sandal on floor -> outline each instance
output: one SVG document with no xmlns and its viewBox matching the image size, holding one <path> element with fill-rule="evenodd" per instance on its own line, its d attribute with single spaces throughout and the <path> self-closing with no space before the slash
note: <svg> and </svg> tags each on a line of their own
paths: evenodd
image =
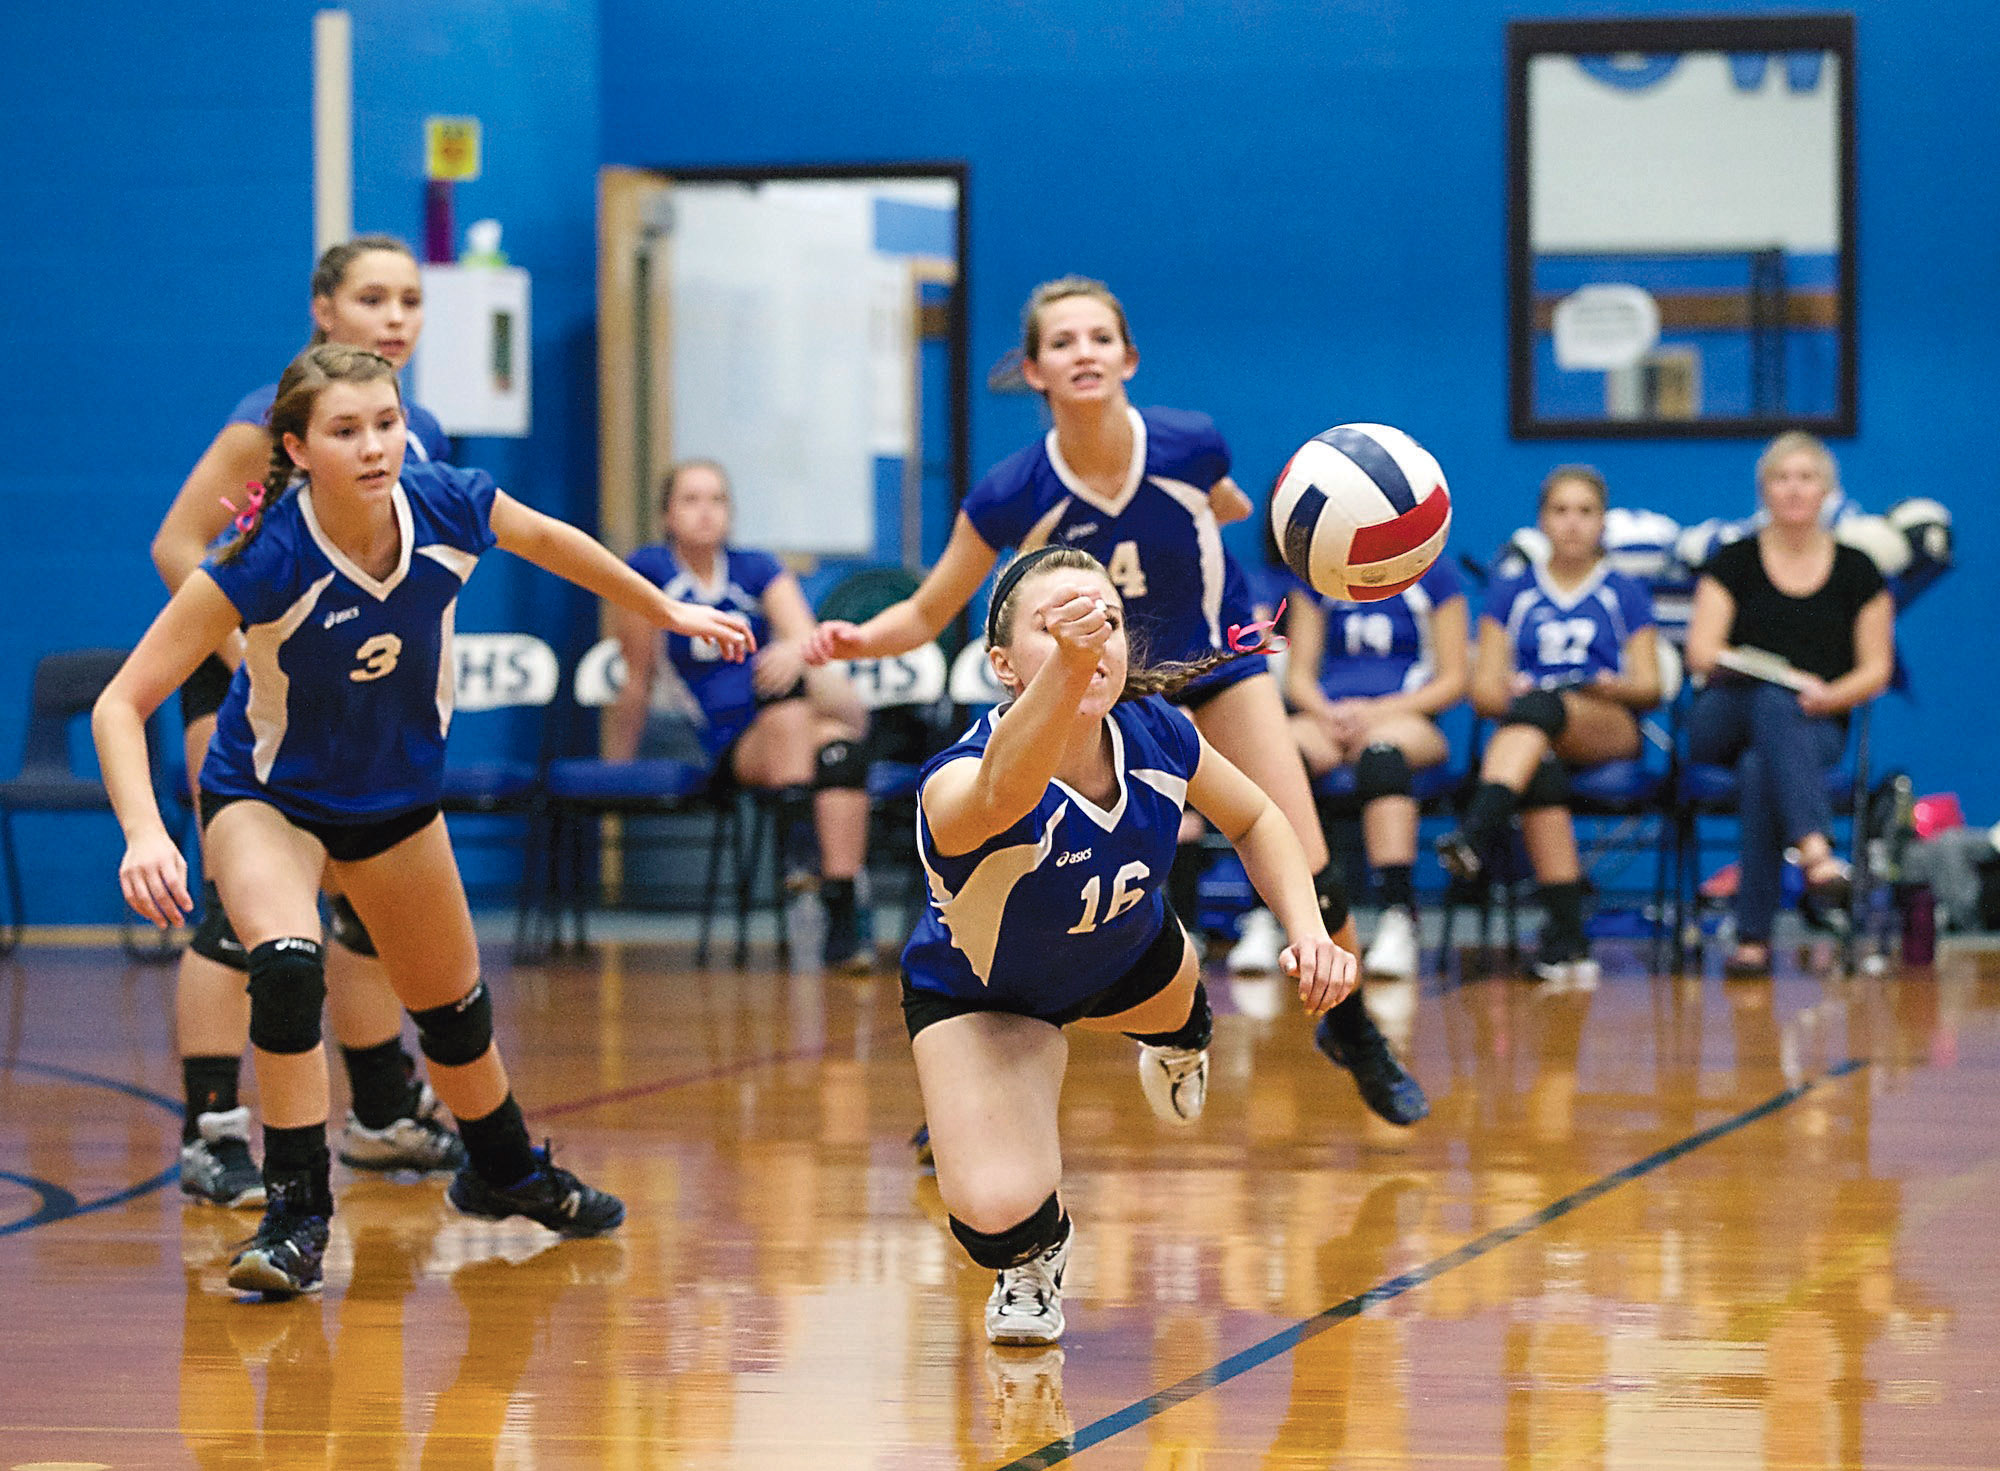
<svg viewBox="0 0 2000 1471">
<path fill-rule="evenodd" d="M 1736 979 L 1769 978 L 1772 973 L 1772 955 L 1768 946 L 1739 946 L 1728 955 L 1723 966 L 1723 974 L 1726 979 Z M 1761 957 L 1754 959 L 1748 958 L 1752 950 L 1761 950 Z"/>
</svg>

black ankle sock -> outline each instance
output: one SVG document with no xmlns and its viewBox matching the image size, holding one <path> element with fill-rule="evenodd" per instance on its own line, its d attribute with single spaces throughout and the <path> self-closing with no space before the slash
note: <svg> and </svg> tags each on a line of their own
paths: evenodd
<svg viewBox="0 0 2000 1471">
<path fill-rule="evenodd" d="M 1408 864 L 1379 866 L 1376 871 L 1376 890 L 1381 906 L 1385 909 L 1412 910 L 1414 906 L 1413 867 Z"/>
<path fill-rule="evenodd" d="M 371 1047 L 341 1049 L 348 1076 L 355 1118 L 365 1127 L 379 1131 L 400 1118 L 413 1116 L 418 1091 L 412 1083 L 407 1059 L 398 1038 L 393 1038 Z"/>
<path fill-rule="evenodd" d="M 458 1119 L 459 1132 L 474 1170 L 486 1182 L 501 1188 L 510 1188 L 523 1182 L 541 1167 L 534 1154 L 521 1110 L 511 1092 L 499 1107 L 481 1119 Z"/>
<path fill-rule="evenodd" d="M 1495 840 L 1511 819 L 1518 804 L 1518 794 L 1503 784 L 1482 780 L 1475 793 L 1461 828 L 1462 835 L 1476 850 L 1483 850 Z"/>
<path fill-rule="evenodd" d="M 1340 876 L 1338 866 L 1330 860 L 1312 876 L 1323 922 L 1329 934 L 1337 934 L 1346 923 L 1351 911 L 1344 884 Z"/>
<path fill-rule="evenodd" d="M 1125 1033 L 1129 1037 L 1145 1045 L 1198 1051 L 1207 1047 L 1212 1039 L 1213 1029 L 1212 1012 L 1204 985 L 1197 981 L 1189 1015 L 1181 1026 L 1170 1031 L 1151 1034 Z"/>
<path fill-rule="evenodd" d="M 1550 937 L 1570 948 L 1580 945 L 1584 937 L 1582 912 L 1583 888 L 1579 880 L 1542 885 L 1540 892 Z"/>
<path fill-rule="evenodd" d="M 845 912 L 850 914 L 854 911 L 856 903 L 856 884 L 852 878 L 844 879 L 823 879 L 820 886 L 820 895 L 823 905 L 831 912 Z"/>
<path fill-rule="evenodd" d="M 1365 1008 L 1361 991 L 1359 987 L 1326 1013 L 1326 1023 L 1335 1036 L 1345 1040 L 1374 1031 L 1375 1027 Z"/>
<path fill-rule="evenodd" d="M 240 1059 L 235 1056 L 190 1056 L 182 1059 L 184 1094 L 186 1108 L 182 1132 L 183 1144 L 198 1138 L 197 1118 L 202 1113 L 228 1113 L 239 1106 Z"/>
<path fill-rule="evenodd" d="M 265 1153 L 263 1175 L 268 1189 L 275 1196 L 280 1188 L 301 1213 L 331 1216 L 333 1207 L 330 1186 L 330 1160 L 324 1123 L 291 1129 L 266 1125 L 263 1130 Z"/>
</svg>

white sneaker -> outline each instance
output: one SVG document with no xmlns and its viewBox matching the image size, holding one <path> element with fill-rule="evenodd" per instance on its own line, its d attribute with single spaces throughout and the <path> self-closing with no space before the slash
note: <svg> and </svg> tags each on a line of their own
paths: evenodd
<svg viewBox="0 0 2000 1471">
<path fill-rule="evenodd" d="M 1378 923 L 1375 935 L 1363 958 L 1362 969 L 1366 976 L 1400 980 L 1415 976 L 1418 966 L 1418 939 L 1414 918 L 1406 909 L 1392 908 L 1384 911 Z"/>
<path fill-rule="evenodd" d="M 1170 1124 L 1184 1127 L 1195 1122 L 1204 1110 L 1209 1059 L 1207 1050 L 1159 1047 L 1141 1043 L 1139 1051 L 1139 1074 L 1144 1094 L 1156 1117 Z"/>
<path fill-rule="evenodd" d="M 1061 1304 L 1062 1282 L 1074 1229 L 1065 1221 L 1064 1235 L 1058 1243 L 1024 1264 L 999 1272 L 986 1307 L 985 1324 L 990 1343 L 1035 1346 L 1056 1343 L 1066 1326 Z"/>
<path fill-rule="evenodd" d="M 180 1189 L 189 1197 L 229 1208 L 261 1208 L 267 1203 L 263 1178 L 249 1150 L 250 1110 L 244 1105 L 233 1110 L 200 1114 L 197 1118 L 198 1135 L 181 1148 Z"/>
<path fill-rule="evenodd" d="M 1277 921 L 1268 909 L 1260 908 L 1249 912 L 1243 919 L 1237 942 L 1227 955 L 1226 966 L 1231 973 L 1272 973 L 1278 970 L 1279 955 L 1284 946 L 1285 937 Z"/>
</svg>

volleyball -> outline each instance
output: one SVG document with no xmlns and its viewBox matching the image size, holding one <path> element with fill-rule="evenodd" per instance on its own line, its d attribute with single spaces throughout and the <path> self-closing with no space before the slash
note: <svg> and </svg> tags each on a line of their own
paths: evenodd
<svg viewBox="0 0 2000 1471">
<path fill-rule="evenodd" d="M 1448 537 L 1451 515 L 1449 490 L 1438 462 L 1406 433 L 1386 425 L 1358 423 L 1336 426 L 1315 437 L 1295 453 L 1280 476 L 1271 506 L 1274 536 L 1289 568 L 1317 591 L 1338 600 L 1369 603 L 1395 596 L 1414 584 L 1433 565 Z"/>
</svg>

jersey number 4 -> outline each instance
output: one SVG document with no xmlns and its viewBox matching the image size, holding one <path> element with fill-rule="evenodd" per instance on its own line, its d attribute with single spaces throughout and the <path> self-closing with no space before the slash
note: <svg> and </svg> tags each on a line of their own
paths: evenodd
<svg viewBox="0 0 2000 1471">
<path fill-rule="evenodd" d="M 1146 597 L 1147 583 L 1138 552 L 1136 541 L 1126 540 L 1116 544 L 1106 566 L 1106 574 L 1125 600 Z"/>
<path fill-rule="evenodd" d="M 395 670 L 402 648 L 402 640 L 394 634 L 382 633 L 369 638 L 356 651 L 357 668 L 350 671 L 350 680 L 357 682 L 371 681 L 382 677 Z"/>
<path fill-rule="evenodd" d="M 1110 900 L 1100 918 L 1099 911 L 1101 876 L 1093 876 L 1082 887 L 1083 918 L 1068 930 L 1069 934 L 1086 934 L 1096 929 L 1100 923 L 1110 922 L 1144 898 L 1145 890 L 1138 885 L 1150 875 L 1146 863 L 1133 861 L 1120 868 L 1114 878 Z"/>
</svg>

